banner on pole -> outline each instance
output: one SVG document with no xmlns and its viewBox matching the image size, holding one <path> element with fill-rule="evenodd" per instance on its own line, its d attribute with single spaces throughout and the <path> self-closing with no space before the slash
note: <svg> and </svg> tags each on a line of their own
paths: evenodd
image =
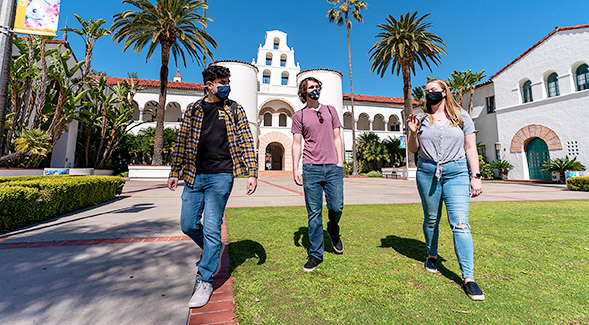
<svg viewBox="0 0 589 325">
<path fill-rule="evenodd" d="M 405 135 L 401 135 L 400 137 L 400 141 L 399 148 L 401 149 L 405 149 L 406 147 L 406 137 Z"/>
<path fill-rule="evenodd" d="M 18 0 L 15 21 L 14 32 L 35 35 L 56 36 L 59 15 L 60 3 L 61 0 Z"/>
</svg>

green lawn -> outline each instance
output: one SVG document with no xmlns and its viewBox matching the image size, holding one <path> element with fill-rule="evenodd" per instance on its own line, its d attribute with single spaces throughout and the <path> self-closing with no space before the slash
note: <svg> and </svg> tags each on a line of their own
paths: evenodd
<svg viewBox="0 0 589 325">
<path fill-rule="evenodd" d="M 423 214 L 419 204 L 345 206 L 341 224 L 342 237 L 345 247 L 344 255 L 334 255 L 326 236 L 326 251 L 323 263 L 312 273 L 303 272 L 302 267 L 306 260 L 308 243 L 306 211 L 304 207 L 227 209 L 227 215 L 230 243 L 231 264 L 238 318 L 241 323 L 295 323 L 299 324 L 328 323 L 350 324 L 435 322 L 440 323 L 470 322 L 549 323 L 564 322 L 589 323 L 589 201 L 498 202 L 472 203 L 470 217 L 475 249 L 475 276 L 486 297 L 485 301 L 473 302 L 463 292 L 460 285 L 460 271 L 454 253 L 451 233 L 445 215 L 440 227 L 439 274 L 431 274 L 424 270 L 425 248 L 421 227 Z"/>
</svg>

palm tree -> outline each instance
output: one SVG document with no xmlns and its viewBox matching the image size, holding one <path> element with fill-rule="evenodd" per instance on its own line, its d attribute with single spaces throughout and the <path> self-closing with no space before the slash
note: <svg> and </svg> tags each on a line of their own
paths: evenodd
<svg viewBox="0 0 589 325">
<path fill-rule="evenodd" d="M 60 31 L 69 32 L 73 32 L 79 35 L 84 40 L 85 44 L 85 61 L 84 66 L 82 72 L 83 77 L 87 76 L 90 70 L 91 65 L 92 55 L 94 45 L 99 38 L 110 35 L 111 31 L 105 28 L 100 28 L 105 22 L 102 18 L 95 21 L 91 19 L 86 21 L 76 14 L 74 15 L 82 27 L 82 30 L 71 28 L 64 28 Z"/>
<path fill-rule="evenodd" d="M 218 46 L 215 40 L 202 29 L 197 28 L 197 23 L 204 27 L 210 19 L 197 14 L 199 9 L 209 7 L 206 3 L 193 0 L 155 0 L 155 5 L 147 0 L 123 0 L 123 2 L 135 6 L 138 11 L 130 10 L 114 15 L 114 22 L 110 30 L 114 31 L 113 38 L 118 44 L 125 40 L 123 51 L 125 51 L 134 44 L 133 50 L 139 53 L 149 42 L 146 60 L 150 59 L 157 47 L 161 45 L 161 60 L 159 101 L 156 116 L 156 129 L 154 143 L 153 165 L 162 165 L 165 108 L 168 76 L 168 64 L 171 51 L 176 63 L 178 54 L 180 55 L 186 67 L 185 52 L 193 59 L 200 63 L 201 55 L 212 58 L 212 53 L 206 43 L 208 42 L 214 49 Z"/>
<path fill-rule="evenodd" d="M 443 40 L 435 34 L 428 31 L 432 24 L 424 21 L 430 14 L 417 18 L 418 11 L 412 14 L 408 12 L 397 20 L 390 15 L 386 18 L 387 24 L 377 25 L 381 31 L 376 37 L 380 40 L 370 49 L 371 71 L 375 71 L 383 77 L 390 65 L 392 73 L 402 73 L 404 85 L 403 89 L 404 99 L 404 116 L 405 120 L 412 113 L 411 84 L 411 73 L 415 74 L 415 64 L 417 63 L 422 70 L 424 65 L 431 71 L 430 61 L 436 65 L 441 62 L 440 57 L 441 53 L 447 54 Z M 408 154 L 408 167 L 415 167 L 414 155 Z"/>
<path fill-rule="evenodd" d="M 575 156 L 571 161 L 567 154 L 564 158 L 557 158 L 553 160 L 548 160 L 540 171 L 543 172 L 558 172 L 560 175 L 560 182 L 565 184 L 565 171 L 583 171 L 587 169 L 581 162 L 577 161 Z"/>
<path fill-rule="evenodd" d="M 467 85 L 466 72 L 464 71 L 459 71 L 455 70 L 451 73 L 451 77 L 447 78 L 447 83 L 449 87 L 455 95 L 458 95 L 459 103 L 462 108 L 463 104 L 463 93 Z"/>
<path fill-rule="evenodd" d="M 413 100 L 419 103 L 419 107 L 423 108 L 423 106 L 425 103 L 425 87 L 423 86 L 419 86 L 412 89 L 412 96 Z"/>
<path fill-rule="evenodd" d="M 354 96 L 353 88 L 352 69 L 350 38 L 350 31 L 352 24 L 349 18 L 350 11 L 353 18 L 362 23 L 363 19 L 359 11 L 366 9 L 367 5 L 366 1 L 352 0 L 329 0 L 327 1 L 336 7 L 330 9 L 327 14 L 330 22 L 335 22 L 339 27 L 345 24 L 346 28 L 349 62 L 351 102 L 351 110 L 353 122 L 352 125 L 352 138 L 355 139 L 355 131 Z M 356 144 L 354 140 L 352 149 L 353 155 L 353 166 L 352 175 L 358 175 L 357 164 L 357 153 Z"/>
<path fill-rule="evenodd" d="M 474 92 L 477 83 L 481 81 L 481 80 L 486 76 L 482 74 L 486 71 L 484 70 L 483 70 L 477 73 L 473 73 L 470 69 L 465 73 L 465 84 L 466 82 L 465 90 L 468 90 L 470 94 L 469 100 L 468 111 L 467 111 L 469 115 L 472 115 L 473 104 L 474 102 L 473 100 Z"/>
</svg>

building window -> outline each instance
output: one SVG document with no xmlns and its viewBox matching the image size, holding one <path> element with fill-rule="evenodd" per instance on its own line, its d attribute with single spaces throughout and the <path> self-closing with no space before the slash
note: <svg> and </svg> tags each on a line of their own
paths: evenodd
<svg viewBox="0 0 589 325">
<path fill-rule="evenodd" d="M 270 53 L 269 52 L 266 56 L 266 65 L 271 65 L 272 63 L 272 54 Z"/>
<path fill-rule="evenodd" d="M 587 64 L 582 64 L 584 65 L 579 66 L 576 71 L 577 91 L 586 90 L 584 89 L 589 89 L 589 70 Z"/>
<path fill-rule="evenodd" d="M 270 113 L 265 113 L 264 116 L 264 126 L 272 126 L 272 114 Z"/>
<path fill-rule="evenodd" d="M 391 115 L 389 118 L 389 131 L 393 131 L 396 132 L 400 131 L 400 124 L 399 119 L 397 115 Z"/>
<path fill-rule="evenodd" d="M 286 127 L 287 125 L 287 115 L 283 113 L 282 112 L 279 116 L 279 126 L 282 127 Z"/>
<path fill-rule="evenodd" d="M 525 82 L 522 87 L 522 95 L 523 103 L 532 102 L 533 100 L 532 92 L 532 88 L 531 81 L 529 81 L 529 80 Z"/>
<path fill-rule="evenodd" d="M 494 96 L 489 96 L 491 97 L 486 97 L 486 105 L 487 113 L 494 113 L 496 109 L 495 105 L 495 101 Z"/>
<path fill-rule="evenodd" d="M 350 112 L 346 112 L 343 116 L 343 128 L 345 129 L 349 129 L 351 130 L 353 126 L 353 120 L 352 116 Z"/>
<path fill-rule="evenodd" d="M 263 81 L 262 79 L 263 84 L 269 84 L 270 82 L 270 72 L 268 71 L 264 71 L 263 76 Z"/>
<path fill-rule="evenodd" d="M 283 54 L 280 59 L 280 65 L 281 67 L 285 67 L 286 65 L 286 59 L 287 61 L 286 55 Z"/>
<path fill-rule="evenodd" d="M 286 86 L 288 83 L 288 77 L 289 77 L 287 72 L 283 72 L 281 78 L 281 85 L 282 85 Z"/>
<path fill-rule="evenodd" d="M 280 40 L 277 37 L 276 39 L 275 37 L 274 41 L 273 45 L 274 44 L 273 48 L 277 50 L 279 47 Z"/>
<path fill-rule="evenodd" d="M 567 154 L 570 156 L 574 157 L 579 155 L 579 149 L 578 142 L 576 141 L 567 141 Z"/>
<path fill-rule="evenodd" d="M 559 92 L 558 77 L 556 73 L 553 73 L 548 76 L 547 81 L 547 91 L 548 97 L 553 97 L 558 96 L 561 94 Z"/>
</svg>

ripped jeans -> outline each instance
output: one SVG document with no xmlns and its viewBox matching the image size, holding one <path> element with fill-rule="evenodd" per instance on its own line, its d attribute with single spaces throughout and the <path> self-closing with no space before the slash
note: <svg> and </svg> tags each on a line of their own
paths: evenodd
<svg viewBox="0 0 589 325">
<path fill-rule="evenodd" d="M 429 256 L 437 256 L 439 229 L 439 224 L 442 212 L 442 201 L 446 206 L 448 220 L 453 233 L 454 247 L 463 278 L 474 278 L 473 271 L 473 244 L 471 232 L 468 222 L 470 195 L 470 182 L 466 158 L 442 164 L 442 174 L 439 180 L 435 177 L 436 163 L 432 161 L 418 158 L 416 181 L 424 212 L 423 232 Z"/>
</svg>

